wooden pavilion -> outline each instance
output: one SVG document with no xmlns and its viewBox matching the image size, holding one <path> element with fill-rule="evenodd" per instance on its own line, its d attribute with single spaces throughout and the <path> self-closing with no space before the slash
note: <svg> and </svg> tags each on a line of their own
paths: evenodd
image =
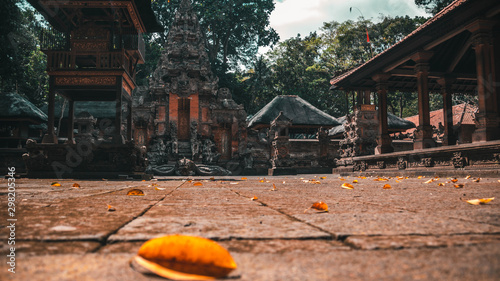
<svg viewBox="0 0 500 281">
<path fill-rule="evenodd" d="M 462 167 L 482 163 L 497 163 L 496 153 L 500 152 L 500 99 L 499 95 L 500 79 L 500 2 L 487 0 L 456 0 L 451 4 L 399 42 L 360 66 L 332 79 L 331 83 L 333 88 L 345 91 L 357 91 L 359 103 L 369 103 L 371 92 L 378 94 L 378 119 L 376 156 L 353 157 L 354 169 L 367 169 L 371 164 L 378 162 L 378 166 L 397 165 L 400 169 L 412 166 L 452 165 L 456 167 Z M 476 128 L 472 139 L 473 143 L 466 148 L 459 146 L 436 148 L 430 123 L 429 97 L 430 93 L 439 93 L 443 96 L 444 112 L 444 130 L 448 146 L 457 144 L 452 132 L 453 121 L 452 98 L 453 93 L 463 93 L 478 96 L 479 109 L 475 117 Z M 419 121 L 415 136 L 413 157 L 392 154 L 392 147 L 387 124 L 387 91 L 418 92 Z M 485 153 L 475 153 L 476 149 Z"/>
<path fill-rule="evenodd" d="M 37 149 L 42 149 L 45 156 L 51 154 L 49 144 L 58 145 L 58 139 L 54 131 L 54 109 L 56 93 L 68 100 L 68 145 L 74 145 L 74 103 L 81 101 L 115 101 L 115 116 L 113 123 L 105 125 L 112 129 L 112 142 L 115 148 L 125 145 L 125 139 L 130 142 L 132 138 L 132 91 L 136 88 L 135 77 L 137 65 L 145 62 L 145 45 L 142 37 L 142 33 L 159 31 L 163 29 L 157 22 L 149 0 L 130 0 L 110 1 L 88 0 L 69 1 L 61 0 L 27 0 L 47 19 L 51 27 L 40 27 L 41 49 L 47 56 L 47 71 L 49 75 L 48 130 L 42 141 L 43 146 L 37 146 Z M 115 155 L 109 157 L 122 160 L 128 158 L 123 155 L 119 157 Z M 125 128 L 121 125 L 125 113 L 127 120 Z M 47 156 L 46 162 L 50 167 L 51 158 Z M 40 165 L 31 165 L 33 171 Z M 127 153 L 126 151 L 116 153 Z"/>
</svg>

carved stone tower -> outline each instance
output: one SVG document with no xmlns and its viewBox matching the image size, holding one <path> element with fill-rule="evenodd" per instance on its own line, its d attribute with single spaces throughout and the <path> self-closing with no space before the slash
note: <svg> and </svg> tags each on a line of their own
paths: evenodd
<svg viewBox="0 0 500 281">
<path fill-rule="evenodd" d="M 165 50 L 150 81 L 150 91 L 154 100 L 155 114 L 154 121 L 155 127 L 154 134 L 148 138 L 154 142 L 160 139 L 166 144 L 170 160 L 181 159 L 185 157 L 194 161 L 200 161 L 206 158 L 203 151 L 210 151 L 205 145 L 215 146 L 220 156 L 219 164 L 238 159 L 241 154 L 239 147 L 246 148 L 245 137 L 245 124 L 246 114 L 243 107 L 234 102 L 228 89 L 218 87 L 218 78 L 213 74 L 206 50 L 205 38 L 196 15 L 189 0 L 183 0 L 175 15 L 173 23 L 169 30 Z"/>
</svg>

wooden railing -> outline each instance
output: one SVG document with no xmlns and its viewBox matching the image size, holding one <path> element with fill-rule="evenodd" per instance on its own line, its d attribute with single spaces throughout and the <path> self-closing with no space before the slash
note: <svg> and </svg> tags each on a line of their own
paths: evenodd
<svg viewBox="0 0 500 281">
<path fill-rule="evenodd" d="M 51 71 L 58 70 L 93 69 L 122 69 L 128 72 L 130 71 L 128 62 L 123 49 L 122 51 L 86 53 L 76 53 L 69 51 L 46 51 L 47 57 L 47 70 Z"/>
</svg>

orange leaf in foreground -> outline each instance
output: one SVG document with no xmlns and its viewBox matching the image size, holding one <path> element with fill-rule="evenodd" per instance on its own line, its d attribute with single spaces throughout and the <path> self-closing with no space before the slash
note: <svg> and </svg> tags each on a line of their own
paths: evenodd
<svg viewBox="0 0 500 281">
<path fill-rule="evenodd" d="M 160 276 L 170 279 L 179 280 L 208 280 L 216 278 L 221 278 L 226 276 L 237 267 L 235 262 L 227 250 L 212 240 L 200 237 L 180 235 L 170 235 L 149 240 L 142 245 L 134 261 L 141 266 Z"/>
<path fill-rule="evenodd" d="M 347 189 L 353 189 L 354 187 L 353 185 L 348 183 L 345 183 L 341 185 L 342 188 Z"/>
<path fill-rule="evenodd" d="M 392 188 L 391 185 L 387 184 L 386 183 L 383 187 L 383 189 L 391 189 Z"/>
<path fill-rule="evenodd" d="M 353 183 L 358 183 L 358 180 L 353 180 L 352 184 Z"/>
<path fill-rule="evenodd" d="M 77 183 L 75 183 L 71 186 L 74 188 L 80 188 L 80 185 Z"/>
<path fill-rule="evenodd" d="M 143 191 L 139 189 L 131 189 L 133 190 L 129 190 L 127 194 L 127 195 L 132 196 L 143 196 L 145 195 Z"/>
<path fill-rule="evenodd" d="M 313 205 L 304 211 L 304 213 L 308 211 L 310 209 L 316 209 L 316 210 L 324 212 L 328 212 L 328 205 L 326 203 L 319 201 L 321 202 L 317 202 L 313 203 Z"/>
<path fill-rule="evenodd" d="M 204 185 L 200 182 L 195 182 L 194 181 L 193 186 L 202 186 Z"/>
<path fill-rule="evenodd" d="M 57 182 L 53 182 L 52 181 L 51 186 L 60 187 L 61 187 L 61 184 Z"/>
<path fill-rule="evenodd" d="M 455 178 L 450 180 L 452 181 L 451 182 L 455 183 L 456 182 L 459 180 Z"/>
<path fill-rule="evenodd" d="M 477 199 L 467 200 L 466 202 L 470 204 L 475 205 L 486 204 L 495 199 L 494 197 L 490 198 L 485 198 Z"/>
</svg>

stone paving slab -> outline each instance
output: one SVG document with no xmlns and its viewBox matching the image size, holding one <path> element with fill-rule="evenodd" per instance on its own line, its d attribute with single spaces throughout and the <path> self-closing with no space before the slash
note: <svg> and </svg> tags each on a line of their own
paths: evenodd
<svg viewBox="0 0 500 281">
<path fill-rule="evenodd" d="M 51 180 L 18 179 L 16 240 L 17 262 L 17 274 L 9 274 L 4 266 L 0 272 L 0 280 L 165 280 L 137 272 L 129 266 L 129 261 L 148 238 L 175 233 L 197 235 L 215 239 L 230 251 L 239 267 L 227 280 L 500 280 L 500 184 L 496 178 L 486 178 L 477 183 L 468 180 L 464 188 L 457 189 L 448 184 L 442 187 L 424 183 L 428 178 L 403 180 L 397 183 L 395 177 L 386 182 L 349 177 L 342 180 L 332 175 L 299 175 L 267 178 L 259 177 L 226 177 L 213 179 L 202 177 L 193 180 L 164 178 L 157 181 L 78 181 L 82 188 L 78 190 L 69 188 L 73 181 L 62 182 L 63 188 L 50 187 Z M 5 223 L 7 205 L 6 180 L 0 180 L 0 238 L 9 235 Z M 317 201 L 325 201 L 329 206 L 329 213 L 320 213 L 313 210 L 303 211 Z M 479 206 L 468 205 L 464 199 L 497 197 L 488 204 Z M 133 188 L 143 189 L 146 196 L 126 196 L 127 191 Z M 340 184 L 358 179 L 353 190 L 342 189 Z M 9 251 L 6 242 L 1 242 L 2 253 Z M 381 187 L 386 183 L 392 184 L 392 189 L 385 190 Z M 113 212 L 106 211 L 108 203 L 117 209 Z M 303 181 L 317 179 L 320 185 Z M 273 182 L 278 190 L 271 191 Z M 155 189 L 154 182 L 161 190 Z"/>
<path fill-rule="evenodd" d="M 273 241 L 256 241 L 250 247 L 246 241 L 219 242 L 230 250 L 239 267 L 226 280 L 339 280 L 497 280 L 500 275 L 500 243 L 473 245 L 466 247 L 426 248 L 396 250 L 384 250 L 364 251 L 343 249 L 329 243 L 329 241 L 299 240 L 290 241 L 282 240 Z M 2 280 L 91 280 L 125 281 L 132 280 L 165 280 L 154 276 L 144 275 L 131 268 L 129 263 L 135 254 L 136 247 L 130 247 L 128 253 L 94 253 L 82 255 L 59 255 L 24 257 L 20 263 L 16 275 L 0 273 Z"/>
</svg>

